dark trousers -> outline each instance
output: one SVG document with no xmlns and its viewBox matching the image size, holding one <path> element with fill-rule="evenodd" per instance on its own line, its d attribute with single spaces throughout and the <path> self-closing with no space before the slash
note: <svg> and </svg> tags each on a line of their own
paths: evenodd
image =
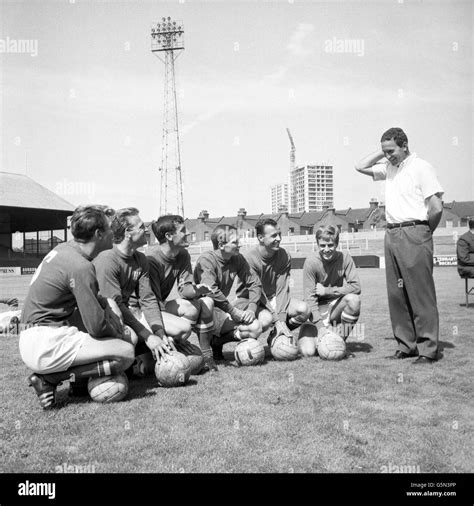
<svg viewBox="0 0 474 506">
<path fill-rule="evenodd" d="M 415 225 L 406 227 L 387 229 L 385 237 L 385 262 L 389 309 L 393 332 L 398 344 L 398 349 L 406 353 L 415 353 L 417 349 L 420 356 L 425 356 L 431 358 L 437 358 L 439 331 L 439 319 L 433 275 L 433 246 L 432 233 L 427 225 Z"/>
</svg>

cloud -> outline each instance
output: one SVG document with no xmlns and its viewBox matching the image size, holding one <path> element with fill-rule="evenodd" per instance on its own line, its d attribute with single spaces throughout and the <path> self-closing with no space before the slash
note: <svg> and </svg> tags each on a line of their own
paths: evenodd
<svg viewBox="0 0 474 506">
<path fill-rule="evenodd" d="M 211 119 L 217 115 L 220 111 L 218 109 L 214 109 L 200 114 L 193 120 L 186 123 L 180 129 L 180 135 L 184 136 L 188 133 L 198 125 Z"/>
<path fill-rule="evenodd" d="M 287 50 L 289 51 L 290 55 L 298 57 L 304 57 L 308 55 L 312 52 L 304 43 L 310 33 L 311 34 L 314 30 L 314 25 L 306 23 L 300 23 L 295 31 L 290 35 L 290 41 L 287 46 Z"/>
<path fill-rule="evenodd" d="M 281 65 L 274 71 L 263 78 L 263 84 L 276 84 L 282 81 L 283 78 L 287 75 L 289 70 L 295 67 L 299 63 L 313 52 L 307 45 L 304 45 L 306 38 L 314 31 L 314 27 L 312 24 L 304 23 L 300 23 L 294 32 L 290 35 L 290 39 L 286 47 L 287 50 L 291 59 L 286 65 Z"/>
</svg>

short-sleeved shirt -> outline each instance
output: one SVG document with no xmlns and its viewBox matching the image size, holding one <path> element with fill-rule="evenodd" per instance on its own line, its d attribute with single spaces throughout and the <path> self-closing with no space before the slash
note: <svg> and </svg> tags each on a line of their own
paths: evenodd
<svg viewBox="0 0 474 506">
<path fill-rule="evenodd" d="M 399 223 L 414 220 L 424 221 L 428 219 L 427 207 L 424 200 L 435 194 L 443 194 L 444 192 L 438 180 L 433 167 L 426 161 L 417 157 L 415 152 L 406 158 L 397 168 L 388 162 L 374 165 L 372 168 L 374 181 L 385 180 L 386 217 L 388 223 Z"/>
</svg>

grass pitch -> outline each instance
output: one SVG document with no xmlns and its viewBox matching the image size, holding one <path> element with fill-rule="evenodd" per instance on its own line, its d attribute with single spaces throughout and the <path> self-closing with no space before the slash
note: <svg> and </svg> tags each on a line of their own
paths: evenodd
<svg viewBox="0 0 474 506">
<path fill-rule="evenodd" d="M 34 392 L 25 385 L 28 372 L 18 354 L 18 336 L 0 336 L 2 388 L 1 417 L 3 445 L 0 450 L 1 472 L 169 472 L 173 473 L 232 472 L 322 473 L 327 472 L 394 472 L 396 468 L 411 472 L 472 472 L 472 401 L 474 304 L 464 307 L 463 284 L 454 268 L 437 268 L 435 272 L 441 327 L 440 347 L 443 358 L 433 366 L 412 367 L 412 360 L 388 361 L 384 357 L 395 351 L 388 312 L 384 270 L 361 269 L 363 336 L 348 341 L 348 349 L 356 357 L 339 362 L 326 362 L 315 357 L 289 362 L 275 362 L 268 357 L 263 366 L 238 368 L 233 361 L 233 344 L 226 345 L 224 352 L 230 359 L 218 374 L 193 377 L 187 386 L 174 389 L 158 388 L 153 378 L 131 381 L 127 400 L 114 404 L 100 404 L 87 400 L 68 399 L 66 385 L 59 389 L 62 408 L 43 413 Z M 25 278 L 12 278 L 1 284 L 0 294 L 25 298 L 26 286 Z M 302 271 L 293 271 L 293 296 L 302 296 Z M 266 334 L 259 339 L 266 345 Z"/>
</svg>

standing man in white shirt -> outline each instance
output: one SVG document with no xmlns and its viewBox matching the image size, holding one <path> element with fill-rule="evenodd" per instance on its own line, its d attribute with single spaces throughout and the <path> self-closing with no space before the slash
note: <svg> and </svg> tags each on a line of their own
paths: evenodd
<svg viewBox="0 0 474 506">
<path fill-rule="evenodd" d="M 385 180 L 387 230 L 385 237 L 385 254 L 388 300 L 393 332 L 398 344 L 398 348 L 394 355 L 387 358 L 402 359 L 419 355 L 414 364 L 430 364 L 437 361 L 439 332 L 439 319 L 433 275 L 433 242 L 432 235 L 441 218 L 443 207 L 442 202 L 443 190 L 431 165 L 409 151 L 407 136 L 401 128 L 390 128 L 381 137 L 381 149 L 367 156 L 356 164 L 356 170 L 372 177 L 374 181 Z"/>
</svg>

